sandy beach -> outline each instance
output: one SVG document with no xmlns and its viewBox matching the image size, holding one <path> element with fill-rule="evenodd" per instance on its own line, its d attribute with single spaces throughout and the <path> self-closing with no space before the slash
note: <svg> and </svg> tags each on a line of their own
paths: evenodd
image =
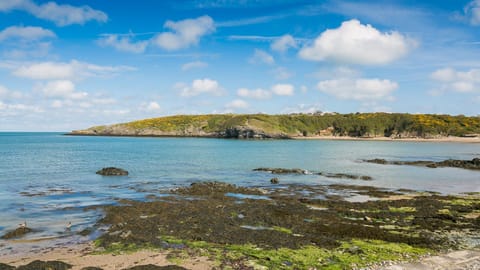
<svg viewBox="0 0 480 270">
<path fill-rule="evenodd" d="M 167 257 L 168 252 L 164 251 L 144 250 L 133 252 L 117 254 L 112 253 L 106 254 L 101 254 L 95 251 L 93 243 L 87 243 L 85 244 L 80 244 L 67 247 L 51 248 L 47 248 L 42 251 L 33 253 L 27 252 L 27 253 L 3 256 L 0 259 L 0 263 L 4 263 L 16 267 L 28 264 L 36 260 L 47 261 L 60 261 L 72 265 L 72 270 L 80 270 L 87 267 L 97 267 L 106 270 L 115 270 L 131 268 L 135 266 L 152 264 L 158 266 L 178 265 L 188 269 L 197 270 L 210 269 L 215 265 L 205 257 L 198 257 L 182 259 L 181 265 L 169 261 Z"/>
</svg>

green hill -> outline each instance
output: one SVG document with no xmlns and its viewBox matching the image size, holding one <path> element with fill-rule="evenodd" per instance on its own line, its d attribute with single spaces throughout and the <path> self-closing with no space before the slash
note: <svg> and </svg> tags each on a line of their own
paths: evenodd
<svg viewBox="0 0 480 270">
<path fill-rule="evenodd" d="M 243 138 L 286 138 L 312 136 L 335 136 L 368 137 L 417 138 L 431 138 L 449 136 L 478 136 L 480 132 L 480 117 L 476 117 L 424 114 L 374 113 L 356 113 L 354 114 L 301 114 L 279 115 L 252 114 L 246 115 L 225 114 L 215 115 L 179 115 L 140 120 L 127 123 L 92 127 L 85 130 L 76 130 L 69 134 L 76 135 L 125 136 L 161 136 Z"/>
</svg>

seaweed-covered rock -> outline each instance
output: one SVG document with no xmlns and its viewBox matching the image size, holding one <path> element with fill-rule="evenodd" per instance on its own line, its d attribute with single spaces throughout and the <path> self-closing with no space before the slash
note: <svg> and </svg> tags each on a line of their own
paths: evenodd
<svg viewBox="0 0 480 270">
<path fill-rule="evenodd" d="M 36 260 L 24 266 L 20 266 L 16 269 L 19 270 L 66 270 L 72 268 L 72 265 L 59 261 L 44 261 Z"/>
<path fill-rule="evenodd" d="M 12 270 L 16 268 L 13 266 L 8 265 L 3 263 L 0 263 L 0 270 Z"/>
<path fill-rule="evenodd" d="M 18 238 L 24 235 L 33 231 L 31 228 L 25 227 L 20 227 L 16 229 L 7 233 L 0 238 L 3 239 L 7 239 Z"/>
<path fill-rule="evenodd" d="M 252 171 L 258 171 L 269 172 L 273 174 L 306 174 L 309 172 L 307 171 L 302 169 L 296 168 L 292 169 L 280 168 L 257 168 Z"/>
<path fill-rule="evenodd" d="M 129 174 L 128 171 L 125 170 L 120 168 L 112 167 L 105 167 L 95 173 L 101 175 L 106 176 L 125 176 Z"/>
<path fill-rule="evenodd" d="M 150 264 L 148 265 L 142 265 L 136 266 L 129 268 L 123 269 L 126 270 L 188 270 L 186 268 L 174 265 L 162 266 L 158 266 Z"/>
<path fill-rule="evenodd" d="M 384 159 L 376 159 L 364 160 L 365 162 L 386 165 L 403 165 L 424 166 L 430 168 L 447 167 L 451 167 L 467 169 L 474 170 L 480 170 L 480 158 L 474 158 L 471 160 L 460 160 L 450 159 L 438 162 L 432 161 L 388 161 Z"/>
</svg>

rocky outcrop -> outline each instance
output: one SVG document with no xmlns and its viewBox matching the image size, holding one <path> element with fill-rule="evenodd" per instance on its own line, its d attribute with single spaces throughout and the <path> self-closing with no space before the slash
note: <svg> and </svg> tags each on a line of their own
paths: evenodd
<svg viewBox="0 0 480 270">
<path fill-rule="evenodd" d="M 280 168 L 255 168 L 257 169 L 253 169 L 253 171 L 259 171 L 268 172 L 274 174 L 308 174 L 308 171 L 306 170 L 301 169 L 297 168 L 292 169 Z"/>
<path fill-rule="evenodd" d="M 467 169 L 474 170 L 480 170 L 480 158 L 475 158 L 471 160 L 458 160 L 450 159 L 438 162 L 432 161 L 388 161 L 384 159 L 378 159 L 364 160 L 365 162 L 386 165 L 405 165 L 422 166 L 431 168 L 444 167 L 451 167 Z"/>
<path fill-rule="evenodd" d="M 120 168 L 112 167 L 105 167 L 107 168 L 103 168 L 101 169 L 95 173 L 103 176 L 126 176 L 129 174 L 128 171 L 125 170 Z"/>
<path fill-rule="evenodd" d="M 8 232 L 0 238 L 3 239 L 9 239 L 18 238 L 24 236 L 24 235 L 29 233 L 33 231 L 31 228 L 25 227 L 20 227 L 12 231 Z"/>
</svg>

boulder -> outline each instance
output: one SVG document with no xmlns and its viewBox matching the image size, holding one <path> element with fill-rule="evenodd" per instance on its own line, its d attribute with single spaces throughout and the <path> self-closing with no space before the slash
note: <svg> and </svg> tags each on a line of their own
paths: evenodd
<svg viewBox="0 0 480 270">
<path fill-rule="evenodd" d="M 1 239 L 7 239 L 18 238 L 24 235 L 33 231 L 31 228 L 25 227 L 20 227 L 12 231 L 11 231 L 2 236 Z"/>
<path fill-rule="evenodd" d="M 95 173 L 101 175 L 106 176 L 125 176 L 129 174 L 128 171 L 125 170 L 120 168 L 112 167 L 105 167 Z"/>
<path fill-rule="evenodd" d="M 272 178 L 271 177 L 270 182 L 273 184 L 278 184 L 279 183 L 279 179 L 276 177 Z"/>
</svg>

